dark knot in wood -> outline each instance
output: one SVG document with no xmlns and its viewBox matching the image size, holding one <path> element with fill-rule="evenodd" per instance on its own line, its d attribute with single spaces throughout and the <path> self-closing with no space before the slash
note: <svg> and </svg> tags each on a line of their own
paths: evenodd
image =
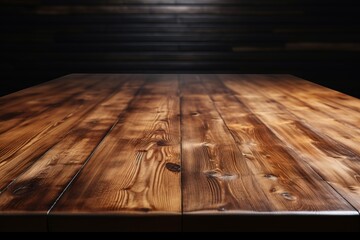
<svg viewBox="0 0 360 240">
<path fill-rule="evenodd" d="M 169 171 L 178 173 L 181 172 L 181 166 L 177 164 L 171 163 L 166 163 L 166 167 Z"/>
</svg>

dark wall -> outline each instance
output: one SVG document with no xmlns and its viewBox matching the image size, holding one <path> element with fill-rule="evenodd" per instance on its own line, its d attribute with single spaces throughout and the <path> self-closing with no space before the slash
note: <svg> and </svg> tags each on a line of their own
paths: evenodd
<svg viewBox="0 0 360 240">
<path fill-rule="evenodd" d="M 356 85 L 360 56 L 360 32 L 359 1 L 336 0 L 0 0 L 0 45 L 1 95 L 62 75 L 75 72 L 171 72 L 290 73 L 360 97 L 360 90 Z"/>
</svg>

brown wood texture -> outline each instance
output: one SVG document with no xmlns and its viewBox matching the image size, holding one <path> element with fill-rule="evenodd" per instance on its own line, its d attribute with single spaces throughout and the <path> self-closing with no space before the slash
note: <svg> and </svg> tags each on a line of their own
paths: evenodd
<svg viewBox="0 0 360 240">
<path fill-rule="evenodd" d="M 293 231 L 335 231 L 340 230 L 359 231 L 360 219 L 360 100 L 289 75 L 102 75 L 74 74 L 0 98 L 0 231 L 224 231 L 272 231 L 276 230 Z"/>
<path fill-rule="evenodd" d="M 53 213 L 55 217 L 64 213 L 74 214 L 75 213 L 96 214 L 104 212 L 109 214 L 122 212 L 125 216 L 128 213 L 146 215 L 150 221 L 143 227 L 150 226 L 156 227 L 151 222 L 168 216 L 170 222 L 165 221 L 162 226 L 157 222 L 159 228 L 174 230 L 170 223 L 175 219 L 175 223 L 180 224 L 181 212 L 180 135 L 180 103 L 177 95 L 178 83 L 176 75 L 167 75 L 152 78 L 141 90 L 139 95 L 133 100 L 126 113 L 122 115 L 119 121 L 101 145 L 88 164 L 54 208 Z M 127 224 L 122 221 L 117 230 L 142 229 L 141 225 Z"/>
</svg>

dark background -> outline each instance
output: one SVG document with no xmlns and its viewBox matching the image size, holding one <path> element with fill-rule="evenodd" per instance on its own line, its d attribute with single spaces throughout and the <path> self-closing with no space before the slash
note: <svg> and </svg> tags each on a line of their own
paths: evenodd
<svg viewBox="0 0 360 240">
<path fill-rule="evenodd" d="M 0 0 L 0 53 L 1 95 L 43 82 L 65 74 L 84 72 L 118 72 L 181 73 L 193 72 L 200 73 L 290 73 L 358 97 L 360 97 L 360 89 L 357 85 L 360 54 L 360 1 L 336 0 Z"/>
</svg>

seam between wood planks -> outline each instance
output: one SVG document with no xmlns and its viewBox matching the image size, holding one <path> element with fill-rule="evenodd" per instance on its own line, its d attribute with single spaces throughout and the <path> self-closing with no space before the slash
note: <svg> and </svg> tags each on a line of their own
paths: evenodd
<svg viewBox="0 0 360 240">
<path fill-rule="evenodd" d="M 181 193 L 180 191 L 181 205 L 181 225 L 180 227 L 182 233 L 184 230 L 184 196 L 183 191 L 184 193 L 183 183 L 184 181 L 183 176 L 183 116 L 182 112 L 183 102 L 182 92 L 181 85 L 182 85 L 181 76 L 179 75 L 177 75 L 178 85 L 179 104 L 180 108 L 179 107 L 180 121 L 180 156 L 181 166 L 180 177 L 180 181 L 181 187 L 180 185 Z"/>
</svg>

